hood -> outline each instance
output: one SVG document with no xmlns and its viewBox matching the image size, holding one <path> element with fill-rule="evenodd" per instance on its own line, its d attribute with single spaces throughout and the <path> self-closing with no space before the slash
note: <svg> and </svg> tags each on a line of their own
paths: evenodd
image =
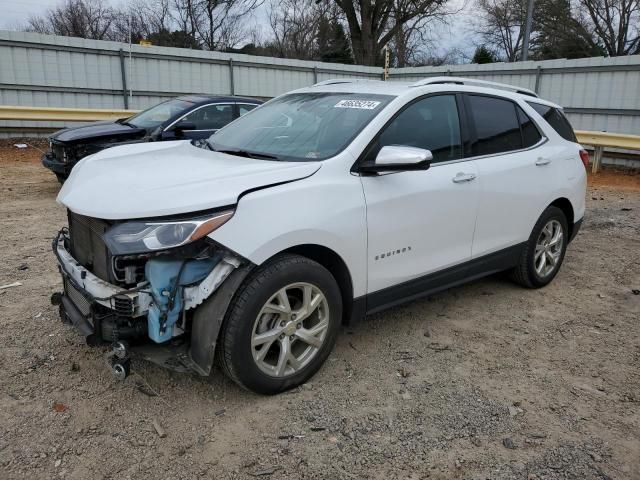
<svg viewBox="0 0 640 480">
<path fill-rule="evenodd" d="M 102 122 L 96 122 L 81 126 L 68 128 L 56 132 L 50 136 L 50 139 L 57 142 L 73 144 L 76 143 L 89 143 L 107 140 L 120 139 L 125 140 L 142 137 L 147 131 L 142 128 L 138 128 L 111 121 L 104 121 Z"/>
<path fill-rule="evenodd" d="M 214 152 L 193 146 L 189 141 L 174 141 L 136 144 L 114 147 L 86 157 L 75 166 L 69 178 L 64 184 L 57 198 L 58 202 L 77 214 L 109 220 L 120 220 L 184 214 L 235 204 L 243 193 L 249 190 L 305 178 L 315 173 L 321 166 L 321 162 L 287 162 L 251 159 Z"/>
</svg>

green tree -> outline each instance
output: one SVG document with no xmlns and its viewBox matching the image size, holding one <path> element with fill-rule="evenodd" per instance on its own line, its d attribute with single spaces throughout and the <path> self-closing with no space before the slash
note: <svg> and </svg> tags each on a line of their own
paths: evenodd
<svg viewBox="0 0 640 480">
<path fill-rule="evenodd" d="M 481 64 L 494 63 L 498 61 L 498 59 L 494 52 L 489 49 L 485 46 L 478 46 L 470 63 L 477 64 Z"/>
<path fill-rule="evenodd" d="M 171 31 L 164 29 L 159 30 L 161 31 L 153 32 L 147 36 L 146 40 L 150 41 L 153 45 L 169 47 L 173 47 L 195 49 L 201 49 L 201 47 L 194 35 L 182 30 Z"/>
<path fill-rule="evenodd" d="M 320 19 L 318 31 L 317 47 L 320 61 L 327 62 L 349 64 L 353 64 L 353 58 L 349 42 L 344 30 L 343 25 L 334 19 L 332 20 L 324 17 Z"/>
<path fill-rule="evenodd" d="M 572 14 L 570 0 L 538 0 L 536 4 L 534 26 L 535 30 L 530 47 L 532 58 L 540 60 L 565 58 L 571 59 L 605 55 L 605 51 L 599 46 L 582 19 Z"/>
</svg>

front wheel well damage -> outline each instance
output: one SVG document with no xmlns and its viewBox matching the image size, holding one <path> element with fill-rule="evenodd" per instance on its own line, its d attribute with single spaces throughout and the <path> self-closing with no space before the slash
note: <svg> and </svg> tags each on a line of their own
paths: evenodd
<svg viewBox="0 0 640 480">
<path fill-rule="evenodd" d="M 335 279 L 340 289 L 341 293 L 343 308 L 343 315 L 342 324 L 349 324 L 353 311 L 353 286 L 350 272 L 344 260 L 334 251 L 327 247 L 315 244 L 304 244 L 289 248 L 280 253 L 289 253 L 299 255 L 310 259 L 318 263 L 327 269 Z"/>
</svg>

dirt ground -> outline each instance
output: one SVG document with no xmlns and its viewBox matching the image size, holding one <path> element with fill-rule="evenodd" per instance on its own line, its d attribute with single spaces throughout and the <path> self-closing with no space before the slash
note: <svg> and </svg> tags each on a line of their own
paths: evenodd
<svg viewBox="0 0 640 480">
<path fill-rule="evenodd" d="M 345 328 L 326 366 L 304 387 L 275 397 L 258 396 L 239 389 L 217 370 L 210 380 L 169 372 L 143 362 L 133 363 L 134 375 L 118 383 L 104 365 L 103 350 L 89 348 L 71 328 L 61 323 L 48 297 L 62 286 L 49 246 L 53 235 L 65 222 L 65 212 L 54 200 L 59 187 L 54 177 L 39 164 L 38 151 L 0 147 L 0 286 L 17 281 L 23 285 L 0 290 L 0 479 L 194 479 L 198 478 L 343 479 L 640 479 L 640 175 L 606 172 L 590 179 L 587 217 L 582 231 L 569 248 L 563 268 L 551 286 L 540 290 L 523 290 L 499 275 L 379 314 L 352 328 Z M 164 439 L 153 428 L 154 419 L 166 429 Z"/>
</svg>

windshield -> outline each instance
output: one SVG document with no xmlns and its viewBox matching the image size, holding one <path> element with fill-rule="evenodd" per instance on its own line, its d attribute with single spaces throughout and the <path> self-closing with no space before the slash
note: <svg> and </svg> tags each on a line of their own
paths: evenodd
<svg viewBox="0 0 640 480">
<path fill-rule="evenodd" d="M 214 150 L 232 153 L 243 153 L 248 156 L 273 160 L 298 161 L 322 160 L 333 156 L 340 152 L 394 97 L 385 95 L 345 93 L 319 93 L 294 93 L 277 98 L 252 111 L 210 137 L 209 144 Z"/>
<path fill-rule="evenodd" d="M 128 119 L 124 122 L 139 128 L 152 128 L 157 126 L 168 120 L 178 114 L 193 106 L 195 103 L 177 99 L 171 99 L 141 112 Z"/>
</svg>

